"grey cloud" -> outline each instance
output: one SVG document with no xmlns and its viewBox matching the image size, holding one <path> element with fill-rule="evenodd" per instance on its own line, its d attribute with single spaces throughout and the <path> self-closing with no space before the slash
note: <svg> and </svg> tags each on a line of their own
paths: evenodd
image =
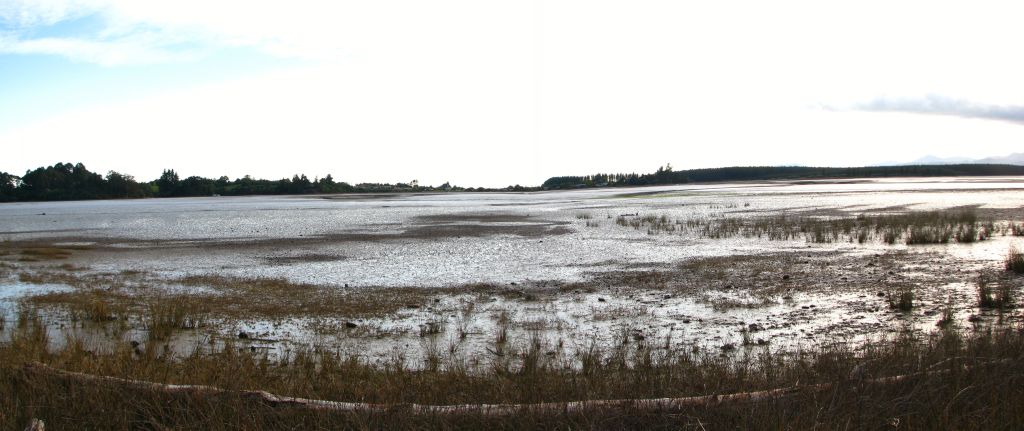
<svg viewBox="0 0 1024 431">
<path fill-rule="evenodd" d="M 929 95 L 922 98 L 878 98 L 866 103 L 855 105 L 854 110 L 877 112 L 901 112 L 923 114 L 948 115 L 960 117 L 1006 121 L 1024 124 L 1024 105 L 992 105 L 976 103 L 961 99 L 957 99 L 936 95 Z"/>
</svg>

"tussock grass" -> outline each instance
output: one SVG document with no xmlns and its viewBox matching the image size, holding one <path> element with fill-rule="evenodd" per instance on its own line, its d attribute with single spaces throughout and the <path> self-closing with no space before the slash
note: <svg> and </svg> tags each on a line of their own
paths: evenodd
<svg viewBox="0 0 1024 431">
<path fill-rule="evenodd" d="M 1014 246 L 1011 246 L 1004 261 L 1004 266 L 1007 271 L 1011 271 L 1018 274 L 1024 274 L 1024 253 Z"/>
<path fill-rule="evenodd" d="M 34 296 L 28 301 L 33 304 L 54 305 L 58 304 L 66 308 L 70 322 L 81 322 L 104 323 L 128 318 L 127 298 L 123 295 L 96 290 L 84 292 L 52 292 Z"/>
<path fill-rule="evenodd" d="M 896 290 L 889 292 L 887 296 L 889 308 L 905 312 L 909 312 L 913 309 L 915 296 L 912 288 L 908 287 L 903 287 Z"/>
<path fill-rule="evenodd" d="M 177 329 L 196 329 L 203 326 L 205 319 L 205 311 L 194 301 L 181 302 L 174 298 L 156 299 L 148 305 L 148 313 L 144 315 L 150 341 L 158 341 L 167 340 Z"/>
<path fill-rule="evenodd" d="M 942 311 L 941 318 L 937 321 L 936 326 L 943 328 L 949 328 L 956 324 L 954 302 L 951 296 L 947 301 L 947 303 L 943 306 Z"/>
<path fill-rule="evenodd" d="M 997 286 L 993 287 L 991 282 L 984 276 L 979 278 L 978 283 L 978 307 L 985 309 L 997 309 L 1001 310 L 1011 307 L 1014 301 L 1014 294 L 1011 284 L 1004 282 L 999 282 Z"/>
</svg>

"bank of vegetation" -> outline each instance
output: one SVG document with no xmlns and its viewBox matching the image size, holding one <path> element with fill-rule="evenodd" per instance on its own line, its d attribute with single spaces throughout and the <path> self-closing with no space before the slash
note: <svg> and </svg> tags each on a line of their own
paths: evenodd
<svg viewBox="0 0 1024 431">
<path fill-rule="evenodd" d="M 225 175 L 215 179 L 197 176 L 181 177 L 175 170 L 165 170 L 159 178 L 146 182 L 136 180 L 133 176 L 112 171 L 104 175 L 90 171 L 81 163 L 58 163 L 52 166 L 27 171 L 22 177 L 0 171 L 0 202 L 79 200 L 160 197 L 230 196 L 247 195 L 279 195 L 345 193 L 434 192 L 459 191 L 524 191 L 529 189 L 516 185 L 500 189 L 468 188 L 444 184 L 440 186 L 420 186 L 414 181 L 407 183 L 362 183 L 353 185 L 346 182 L 338 182 L 330 174 L 312 179 L 303 174 L 277 180 L 256 179 L 248 176 L 232 180 Z"/>
<path fill-rule="evenodd" d="M 62 285 L 67 288 L 21 298 L 12 308 L 0 308 L 0 395 L 0 429 L 22 429 L 33 419 L 41 419 L 52 429 L 297 429 L 513 428 L 604 429 L 1018 429 L 1024 420 L 1024 329 L 1019 320 L 1020 277 L 1011 272 L 1021 253 L 1011 250 L 1005 270 L 992 268 L 979 274 L 976 293 L 951 302 L 933 333 L 914 329 L 924 305 L 922 290 L 900 285 L 885 295 L 892 313 L 900 313 L 908 326 L 879 341 L 827 343 L 796 350 L 754 340 L 746 327 L 739 329 L 744 341 L 719 345 L 630 330 L 628 325 L 608 340 L 574 331 L 571 343 L 544 337 L 538 330 L 514 331 L 516 318 L 502 311 L 492 332 L 478 334 L 488 354 L 475 356 L 462 341 L 468 332 L 460 323 L 443 328 L 430 321 L 419 330 L 420 343 L 410 343 L 387 358 L 375 358 L 312 341 L 272 355 L 253 342 L 260 334 L 221 330 L 224 320 L 256 318 L 280 322 L 301 316 L 336 316 L 351 319 L 323 330 L 357 337 L 365 324 L 358 317 L 394 315 L 398 310 L 436 307 L 439 292 L 424 288 L 345 289 L 294 283 L 284 280 L 192 275 L 159 283 L 146 272 L 94 273 L 66 262 L 78 250 L 10 243 L 0 253 L 0 277 L 40 286 Z M 660 285 L 691 271 L 708 285 L 722 268 L 744 265 L 735 256 L 698 262 L 671 277 L 647 271 L 615 274 L 632 287 Z M 504 286 L 473 285 L 458 288 L 488 302 L 501 295 L 540 305 L 542 300 Z M 791 271 L 785 259 L 756 259 L 756 264 Z M 931 222 L 937 214 L 876 223 Z M 971 221 L 971 216 L 953 212 L 943 223 Z M 176 336 L 188 336 L 187 352 L 175 351 Z M 971 317 L 956 316 L 954 305 L 970 309 Z M 585 281 L 559 290 L 591 288 Z M 784 279 L 776 271 L 758 280 Z M 608 311 L 628 319 L 630 309 Z M 871 293 L 880 284 L 871 276 Z"/>
<path fill-rule="evenodd" d="M 669 164 L 649 174 L 598 174 L 583 176 L 564 176 L 548 178 L 540 187 L 515 185 L 502 188 L 462 187 L 445 183 L 439 186 L 421 186 L 415 180 L 408 183 L 350 183 L 336 181 L 331 174 L 311 179 L 303 174 L 277 180 L 257 179 L 247 175 L 233 180 L 226 176 L 211 178 L 196 176 L 182 177 L 174 170 L 165 170 L 160 177 L 151 181 L 138 181 L 131 175 L 110 171 L 105 175 L 89 171 L 83 164 L 59 163 L 52 166 L 35 168 L 20 176 L 0 171 L 0 202 L 80 200 L 159 197 L 322 194 L 333 193 L 387 193 L 471 191 L 476 192 L 516 192 L 576 188 L 683 184 L 689 183 L 769 180 L 797 180 L 900 177 L 967 176 L 1003 176 L 1024 175 L 1024 166 L 987 164 L 893 166 L 836 168 L 828 167 L 731 167 L 674 171 Z"/>
<path fill-rule="evenodd" d="M 1024 420 L 1024 330 L 1013 325 L 999 329 L 950 325 L 926 337 L 910 332 L 856 348 L 839 345 L 788 353 L 763 347 L 746 347 L 729 356 L 697 348 L 624 338 L 613 346 L 585 348 L 566 357 L 547 357 L 537 340 L 509 341 L 519 346 L 487 365 L 470 366 L 458 352 L 438 351 L 427 366 L 413 366 L 399 357 L 386 364 L 371 364 L 356 356 L 314 347 L 275 358 L 229 343 L 196 347 L 196 353 L 182 358 L 167 354 L 159 342 L 137 347 L 125 342 L 110 350 L 91 345 L 88 339 L 69 336 L 55 349 L 41 316 L 25 308 L 9 325 L 6 342 L 0 344 L 0 429 L 20 429 L 37 418 L 53 429 L 288 429 L 498 427 L 502 428 L 675 429 L 1017 429 Z"/>
<path fill-rule="evenodd" d="M 782 180 L 848 179 L 857 178 L 970 176 L 995 176 L 1024 175 L 1024 166 L 992 164 L 960 164 L 956 165 L 919 165 L 897 166 L 851 167 L 761 166 L 709 168 L 705 169 L 675 170 L 669 164 L 651 173 L 642 174 L 632 173 L 620 173 L 616 174 L 602 173 L 583 176 L 562 176 L 550 178 L 543 183 L 542 189 L 559 189 L 593 187 L 612 187 L 683 184 L 688 183 L 745 181 Z"/>
<path fill-rule="evenodd" d="M 674 219 L 666 215 L 638 214 L 624 214 L 615 218 L 616 225 L 645 231 L 649 234 L 687 234 L 702 238 L 719 239 L 737 237 L 764 239 L 778 241 L 805 240 L 812 243 L 829 243 L 846 242 L 853 243 L 880 242 L 891 245 L 896 244 L 918 245 L 927 244 L 970 243 L 987 240 L 996 235 L 1005 236 L 1024 236 L 1024 224 L 1011 222 L 996 222 L 992 220 L 980 220 L 974 208 L 955 210 L 931 211 L 914 211 L 890 214 L 861 214 L 845 217 L 825 217 L 805 215 L 733 216 L 720 216 Z"/>
</svg>

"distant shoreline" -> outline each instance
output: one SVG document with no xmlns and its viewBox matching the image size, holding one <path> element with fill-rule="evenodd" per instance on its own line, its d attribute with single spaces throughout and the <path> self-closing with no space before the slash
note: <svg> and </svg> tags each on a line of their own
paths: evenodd
<svg viewBox="0 0 1024 431">
<path fill-rule="evenodd" d="M 511 185 L 503 188 L 463 187 L 446 184 L 439 186 L 420 186 L 414 181 L 407 183 L 362 183 L 354 185 L 344 182 L 335 182 L 331 175 L 310 180 L 304 174 L 278 180 L 254 179 L 248 176 L 233 180 L 226 177 L 215 179 L 193 176 L 181 179 L 174 170 L 165 170 L 159 179 L 147 182 L 138 182 L 131 176 L 111 171 L 105 177 L 89 171 L 81 164 L 59 163 L 49 167 L 42 167 L 29 171 L 22 178 L 0 171 L 0 202 L 37 202 L 174 197 L 307 195 L 384 195 L 461 192 L 495 193 L 598 188 L 656 186 L 690 184 L 733 183 L 753 181 L 830 181 L 890 178 L 1024 176 L 1024 166 L 999 164 L 918 165 L 847 167 L 754 166 L 695 169 L 675 171 L 669 165 L 649 174 L 596 174 L 581 176 L 560 176 L 549 178 L 540 186 Z"/>
</svg>

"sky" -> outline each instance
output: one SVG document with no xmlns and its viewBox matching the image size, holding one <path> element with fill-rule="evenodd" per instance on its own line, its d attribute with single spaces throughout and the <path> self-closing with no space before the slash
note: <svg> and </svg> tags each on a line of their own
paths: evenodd
<svg viewBox="0 0 1024 431">
<path fill-rule="evenodd" d="M 149 181 L 170 167 L 183 176 L 283 178 L 299 173 L 353 182 L 408 182 L 473 186 L 538 185 L 550 176 L 613 172 L 650 172 L 669 162 L 676 169 L 744 165 L 860 166 L 927 156 L 983 158 L 1024 150 L 1024 60 L 1019 43 L 1024 40 L 1024 3 L 976 1 L 765 1 L 447 0 L 306 1 L 0 0 L 0 171 L 15 173 L 59 162 L 82 162 L 92 171 L 116 170 Z"/>
</svg>

